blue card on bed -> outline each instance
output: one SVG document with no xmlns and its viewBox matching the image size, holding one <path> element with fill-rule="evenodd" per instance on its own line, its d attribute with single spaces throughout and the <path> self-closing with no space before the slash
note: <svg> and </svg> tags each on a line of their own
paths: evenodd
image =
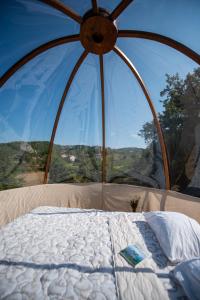
<svg viewBox="0 0 200 300">
<path fill-rule="evenodd" d="M 122 257 L 124 257 L 124 258 L 127 262 L 133 266 L 137 265 L 139 263 L 146 257 L 144 253 L 142 252 L 138 246 L 134 245 L 129 245 L 124 249 L 119 252 Z"/>
</svg>

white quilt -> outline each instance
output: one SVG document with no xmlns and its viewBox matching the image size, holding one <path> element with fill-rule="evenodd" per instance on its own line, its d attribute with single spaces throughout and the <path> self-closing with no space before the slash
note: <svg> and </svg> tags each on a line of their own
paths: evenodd
<svg viewBox="0 0 200 300">
<path fill-rule="evenodd" d="M 73 209 L 50 207 L 40 207 L 0 229 L 0 299 L 21 299 L 25 300 L 36 299 L 95 299 L 99 300 L 130 299 L 186 299 L 181 289 L 173 283 L 169 277 L 169 271 L 174 267 L 170 267 L 152 231 L 146 222 L 142 214 L 107 212 L 92 210 Z M 128 245 L 138 243 L 150 256 L 134 268 L 119 255 L 119 251 Z"/>
</svg>

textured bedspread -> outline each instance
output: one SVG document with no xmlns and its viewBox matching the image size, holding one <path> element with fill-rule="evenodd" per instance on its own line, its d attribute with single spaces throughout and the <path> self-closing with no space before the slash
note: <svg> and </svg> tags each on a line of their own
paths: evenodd
<svg viewBox="0 0 200 300">
<path fill-rule="evenodd" d="M 26 215 L 17 219 L 0 230 L 0 299 L 95 299 L 99 300 L 110 299 L 184 299 L 182 290 L 175 285 L 169 278 L 170 267 L 152 231 L 144 219 L 143 214 L 104 212 L 100 211 L 49 207 L 40 207 Z M 118 254 L 121 249 L 132 243 L 138 243 L 150 256 L 134 268 L 127 264 L 125 260 Z"/>
</svg>

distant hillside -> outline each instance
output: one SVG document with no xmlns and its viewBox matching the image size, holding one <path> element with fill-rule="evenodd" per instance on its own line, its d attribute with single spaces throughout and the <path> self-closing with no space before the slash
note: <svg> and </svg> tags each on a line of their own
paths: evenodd
<svg viewBox="0 0 200 300">
<path fill-rule="evenodd" d="M 48 149 L 48 142 L 29 142 L 31 143 L 23 142 L 12 142 L 8 143 L 1 143 L 0 146 L 0 190 L 11 188 L 23 186 L 24 184 L 23 180 L 19 178 L 19 175 L 28 172 L 36 172 L 43 171 L 46 160 L 47 153 Z"/>
<path fill-rule="evenodd" d="M 34 184 L 41 183 L 42 177 L 42 172 L 44 172 L 47 157 L 49 142 L 38 141 L 36 142 L 13 142 L 0 144 L 0 190 L 6 189 Z M 49 183 L 72 182 L 101 182 L 101 147 L 97 146 L 71 145 L 73 146 L 54 145 L 49 175 Z M 125 148 L 115 149 L 107 148 L 107 153 L 106 157 L 107 165 L 107 182 L 112 182 L 125 183 L 158 187 L 159 185 L 155 179 L 156 172 L 155 163 L 153 159 L 153 152 L 151 148 L 144 149 L 140 148 Z M 29 183 L 29 177 L 32 180 Z"/>
</svg>

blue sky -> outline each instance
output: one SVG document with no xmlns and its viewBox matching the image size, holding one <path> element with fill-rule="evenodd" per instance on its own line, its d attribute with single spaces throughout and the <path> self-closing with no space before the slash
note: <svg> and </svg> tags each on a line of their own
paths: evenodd
<svg viewBox="0 0 200 300">
<path fill-rule="evenodd" d="M 59 102 L 71 70 L 83 50 L 80 42 L 60 46 L 45 52 L 30 62 L 15 74 L 0 91 L 0 142 L 4 142 L 20 140 L 49 140 Z M 40 2 L 31 0 L 0 1 L 0 32 L 1 36 L 0 47 L 0 74 L 4 73 L 8 68 L 22 56 L 36 47 L 52 39 L 79 32 L 79 26 L 59 12 L 46 6 Z M 106 145 L 116 148 L 123 147 L 145 147 L 144 141 L 137 135 L 144 123 L 153 119 L 146 101 L 136 81 L 128 69 L 112 51 L 104 56 L 105 68 Z M 55 138 L 55 142 L 59 144 L 85 144 L 92 145 L 101 144 L 102 137 L 101 114 L 101 102 L 99 68 L 98 56 L 89 54 L 79 71 L 72 85 L 63 110 Z M 135 0 L 127 10 L 121 16 L 118 21 L 119 28 L 151 31 L 173 37 L 200 52 L 200 37 L 199 33 L 200 23 L 200 1 L 196 0 Z M 142 76 L 148 88 L 157 111 L 162 112 L 160 92 L 165 86 L 165 73 L 172 74 L 177 72 L 184 78 L 187 73 L 192 71 L 197 65 L 185 56 L 170 48 L 155 42 L 138 39 L 121 39 L 117 40 L 118 45 L 132 61 Z M 91 1 L 83 1 L 83 5 L 80 6 L 81 1 L 64 0 L 68 5 L 81 14 L 88 9 Z M 99 1 L 101 6 L 108 4 L 111 11 L 119 1 L 105 1 Z"/>
</svg>

